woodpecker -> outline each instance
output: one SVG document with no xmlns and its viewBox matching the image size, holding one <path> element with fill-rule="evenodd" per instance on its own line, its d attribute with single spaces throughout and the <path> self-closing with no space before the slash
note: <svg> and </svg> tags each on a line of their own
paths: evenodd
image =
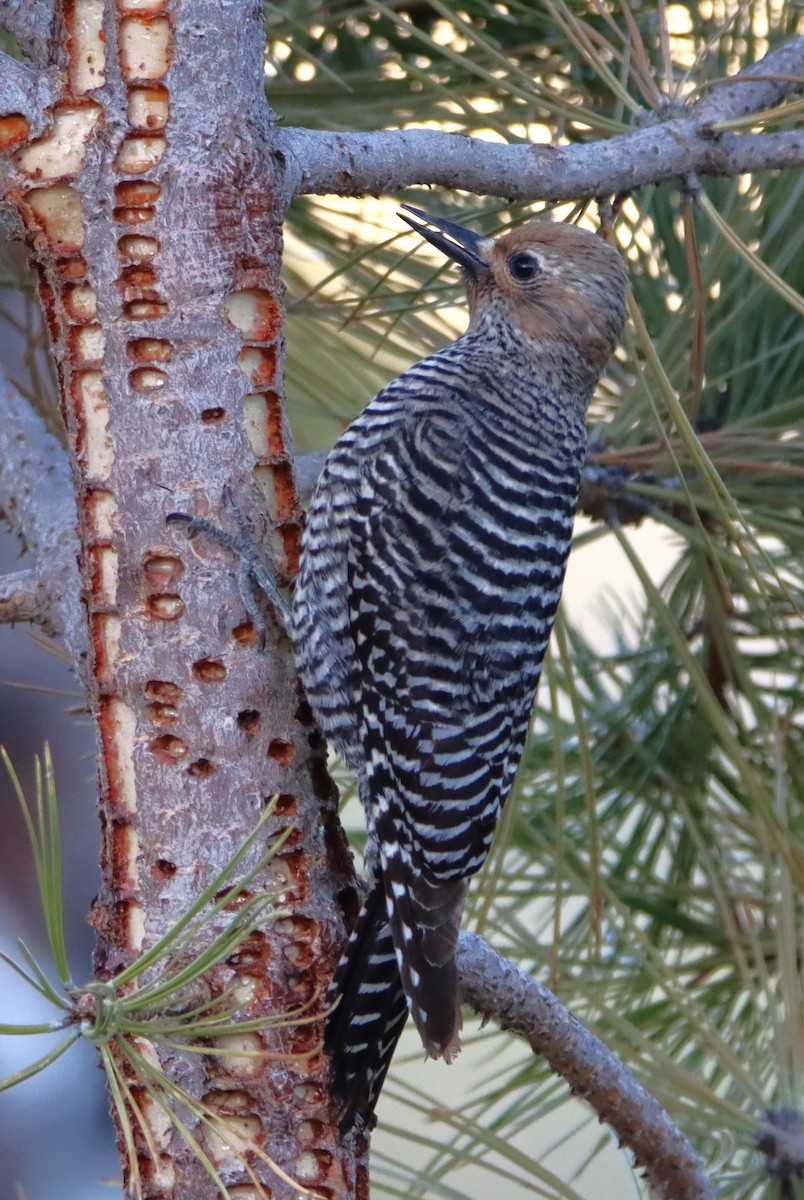
<svg viewBox="0 0 804 1200">
<path fill-rule="evenodd" d="M 586 448 L 585 413 L 593 390 L 617 343 L 625 318 L 626 272 L 622 257 L 599 237 L 572 225 L 535 220 L 494 240 L 407 205 L 403 220 L 462 269 L 470 316 L 468 331 L 451 345 L 411 367 L 372 400 L 331 451 L 311 500 L 291 614 L 291 631 L 302 681 L 322 728 L 357 777 L 367 822 L 368 893 L 335 977 L 325 1039 L 344 1130 L 369 1123 L 399 1035 L 410 1011 L 428 1055 L 450 1061 L 458 1051 L 460 1026 L 456 949 L 467 882 L 486 860 L 496 823 L 519 766 L 542 662 L 560 598 Z"/>
</svg>

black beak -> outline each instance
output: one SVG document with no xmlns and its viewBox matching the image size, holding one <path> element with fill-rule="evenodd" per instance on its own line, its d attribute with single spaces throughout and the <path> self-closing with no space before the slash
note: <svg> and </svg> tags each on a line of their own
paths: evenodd
<svg viewBox="0 0 804 1200">
<path fill-rule="evenodd" d="M 408 218 L 404 213 L 397 213 L 413 230 L 466 270 L 473 276 L 489 270 L 488 266 L 479 253 L 479 244 L 487 240 L 485 236 L 470 231 L 455 223 L 444 218 L 431 216 L 424 211 L 404 203 L 401 207 L 428 224 L 437 227 L 434 231 Z"/>
</svg>

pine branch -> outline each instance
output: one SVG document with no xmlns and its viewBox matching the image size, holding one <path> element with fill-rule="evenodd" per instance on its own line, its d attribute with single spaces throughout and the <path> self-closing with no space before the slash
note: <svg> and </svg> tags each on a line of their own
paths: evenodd
<svg viewBox="0 0 804 1200">
<path fill-rule="evenodd" d="M 505 1030 L 525 1039 L 537 1055 L 545 1058 L 553 1070 L 567 1081 L 573 1094 L 584 1098 L 616 1133 L 622 1145 L 629 1147 L 659 1200 L 714 1200 L 714 1191 L 696 1152 L 656 1099 L 644 1089 L 609 1049 L 574 1018 L 555 996 L 526 973 L 506 960 L 478 936 L 464 931 L 460 937 L 458 963 L 463 1000 L 485 1018 L 493 1019 Z"/>
<path fill-rule="evenodd" d="M 804 133 L 798 130 L 764 135 L 724 134 L 716 138 L 693 120 L 668 122 L 605 141 L 561 147 L 496 144 L 459 135 L 427 130 L 391 131 L 371 134 L 329 133 L 289 127 L 277 133 L 276 141 L 298 173 L 297 193 L 351 196 L 397 192 L 413 186 L 438 186 L 515 200 L 560 201 L 618 194 L 692 173 L 703 176 L 739 174 L 804 166 Z"/>
<path fill-rule="evenodd" d="M 774 51 L 721 87 L 716 87 L 688 108 L 669 107 L 664 117 L 646 113 L 643 127 L 611 139 L 566 146 L 497 144 L 457 134 L 420 129 L 364 133 L 334 133 L 291 128 L 276 131 L 275 144 L 287 160 L 296 193 L 352 195 L 399 191 L 415 185 L 434 185 L 514 199 L 561 200 L 610 195 L 631 191 L 641 186 L 694 173 L 701 175 L 730 175 L 804 165 L 804 131 L 798 129 L 766 134 L 717 133 L 717 123 L 759 112 L 804 89 L 804 35 Z"/>
<path fill-rule="evenodd" d="M 715 122 L 752 114 L 777 105 L 788 96 L 804 90 L 804 36 L 800 36 L 767 53 L 762 59 L 739 72 L 733 77 L 707 85 L 704 96 L 696 101 L 692 109 L 695 120 Z"/>
<path fill-rule="evenodd" d="M 7 54 L 0 52 L 0 118 L 7 114 L 16 114 L 24 117 L 39 129 L 43 125 L 46 109 L 52 99 L 52 90 L 49 78 L 45 73 L 29 66 Z M 0 12 L 0 29 L 5 23 Z"/>
<path fill-rule="evenodd" d="M 33 620 L 47 633 L 62 638 L 80 675 L 87 653 L 86 626 L 80 602 L 81 587 L 77 566 L 76 509 L 73 488 L 65 452 L 14 386 L 0 370 L 0 409 L 4 415 L 0 425 L 0 510 L 13 531 L 21 537 L 35 566 L 0 583 L 6 604 L 0 604 L 0 621 Z M 7 603 L 13 594 L 20 594 L 16 603 Z"/>
</svg>

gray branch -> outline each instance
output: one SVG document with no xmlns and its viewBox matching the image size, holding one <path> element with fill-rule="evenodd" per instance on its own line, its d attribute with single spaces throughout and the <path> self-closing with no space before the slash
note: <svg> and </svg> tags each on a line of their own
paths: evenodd
<svg viewBox="0 0 804 1200">
<path fill-rule="evenodd" d="M 762 59 L 741 71 L 726 83 L 712 87 L 691 107 L 691 113 L 697 121 L 715 122 L 740 117 L 776 106 L 789 95 L 804 90 L 804 36 L 800 36 L 769 53 Z"/>
<path fill-rule="evenodd" d="M 712 135 L 697 122 L 690 119 L 670 121 L 605 141 L 561 147 L 501 144 L 430 130 L 393 131 L 368 134 L 322 132 L 290 127 L 277 132 L 276 142 L 297 170 L 296 193 L 352 196 L 398 192 L 416 185 L 431 185 L 518 200 L 540 199 L 550 201 L 612 195 L 632 191 L 644 185 L 687 175 L 727 175 L 804 166 L 804 132 L 798 130 L 762 135 Z"/>
<path fill-rule="evenodd" d="M 569 1084 L 571 1092 L 587 1101 L 634 1155 L 655 1195 L 662 1200 L 714 1200 L 714 1192 L 699 1156 L 656 1099 L 642 1087 L 618 1059 L 600 1040 L 583 1027 L 551 992 L 502 957 L 477 935 L 464 932 L 460 937 L 458 962 L 462 997 L 478 1013 L 497 1022 L 505 1030 L 521 1037 Z"/>
<path fill-rule="evenodd" d="M 80 601 L 81 587 L 77 563 L 76 508 L 65 450 L 49 432 L 26 400 L 0 371 L 0 512 L 33 559 L 33 567 L 0 582 L 0 620 L 35 620 L 47 634 L 63 639 L 80 678 L 87 651 L 87 632 Z M 17 594 L 16 604 L 8 599 Z"/>
<path fill-rule="evenodd" d="M 0 0 L 0 26 L 14 35 L 22 50 L 32 62 L 41 65 L 48 63 L 50 57 L 54 19 L 54 5 L 52 0 Z"/>
<path fill-rule="evenodd" d="M 729 175 L 804 165 L 804 131 L 798 129 L 766 134 L 716 133 L 715 123 L 761 110 L 804 88 L 804 35 L 770 54 L 722 87 L 716 87 L 680 113 L 670 108 L 664 119 L 651 117 L 645 126 L 612 139 L 568 146 L 506 145 L 430 130 L 397 130 L 373 133 L 337 133 L 291 128 L 277 130 L 274 143 L 290 165 L 289 179 L 296 193 L 355 195 L 399 191 L 414 185 L 434 185 L 514 199 L 556 200 L 610 195 L 630 191 L 644 185 L 694 173 L 700 175 Z"/>
<path fill-rule="evenodd" d="M 19 114 L 27 118 L 36 134 L 44 127 L 45 112 L 53 97 L 52 86 L 48 75 L 44 72 L 31 67 L 8 55 L 0 52 L 0 116 L 12 113 Z"/>
</svg>

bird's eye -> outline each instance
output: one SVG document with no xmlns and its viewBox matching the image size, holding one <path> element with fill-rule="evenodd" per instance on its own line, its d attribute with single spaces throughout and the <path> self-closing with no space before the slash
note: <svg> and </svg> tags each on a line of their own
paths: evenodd
<svg viewBox="0 0 804 1200">
<path fill-rule="evenodd" d="M 511 256 L 508 262 L 509 271 L 515 280 L 522 282 L 532 279 L 540 272 L 541 268 L 537 255 L 531 251 L 521 251 Z"/>
</svg>

